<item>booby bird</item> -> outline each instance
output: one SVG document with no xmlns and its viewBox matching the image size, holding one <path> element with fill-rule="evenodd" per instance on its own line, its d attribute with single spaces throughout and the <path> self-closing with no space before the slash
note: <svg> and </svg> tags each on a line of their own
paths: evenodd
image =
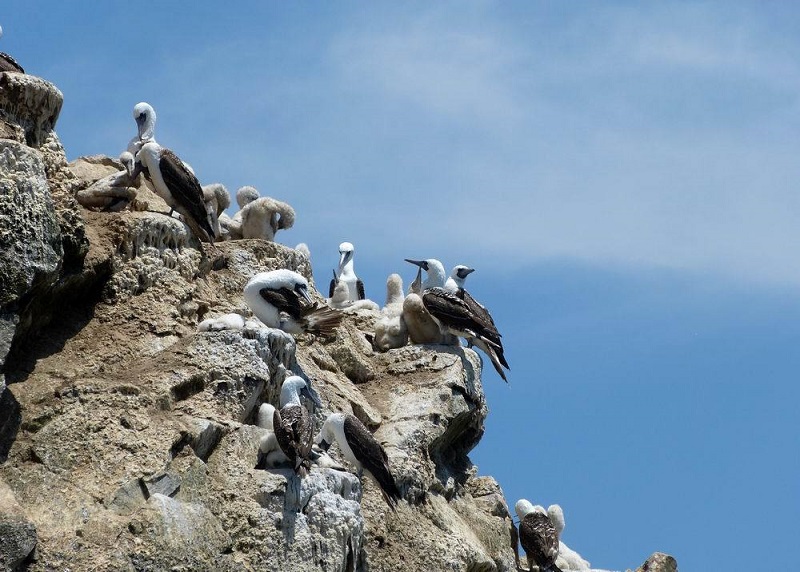
<svg viewBox="0 0 800 572">
<path fill-rule="evenodd" d="M 289 462 L 288 458 L 281 449 L 274 430 L 274 418 L 276 410 L 274 406 L 269 403 L 263 403 L 258 410 L 257 421 L 258 426 L 269 431 L 259 440 L 259 452 L 265 456 L 266 467 L 272 467 Z"/>
<path fill-rule="evenodd" d="M 205 208 L 216 237 L 223 238 L 223 229 L 220 223 L 220 217 L 230 205 L 230 196 L 225 186 L 220 183 L 214 183 L 201 186 L 203 192 Z"/>
<path fill-rule="evenodd" d="M 215 234 L 209 220 L 204 201 L 203 191 L 198 180 L 182 161 L 170 150 L 161 146 L 153 140 L 143 145 L 136 155 L 136 165 L 133 175 L 134 179 L 140 170 L 144 172 L 147 179 L 151 181 L 157 194 L 162 197 L 170 208 L 178 211 L 198 239 L 213 243 Z"/>
<path fill-rule="evenodd" d="M 25 73 L 21 65 L 12 57 L 8 54 L 0 51 L 0 73 L 4 72 L 8 72 Z M 3 32 L 0 26 L 0 38 Z"/>
<path fill-rule="evenodd" d="M 128 145 L 127 151 L 135 156 L 141 149 L 144 144 L 148 142 L 155 142 L 154 133 L 157 116 L 153 107 L 148 102 L 138 102 L 133 109 L 133 117 L 137 126 L 137 135 L 131 139 Z"/>
<path fill-rule="evenodd" d="M 280 401 L 281 409 L 273 412 L 273 427 L 278 444 L 280 448 L 292 465 L 295 472 L 301 478 L 305 476 L 310 468 L 312 447 L 314 435 L 313 422 L 308 412 L 301 402 L 301 395 L 312 401 L 317 407 L 321 407 L 321 402 L 315 392 L 312 392 L 304 379 L 296 375 L 286 378 L 281 386 Z"/>
<path fill-rule="evenodd" d="M 445 288 L 445 273 L 443 265 L 437 259 L 428 259 L 423 261 L 405 260 L 427 271 L 428 277 L 422 284 L 421 295 L 423 306 L 444 332 L 459 337 L 463 337 L 486 353 L 501 378 L 507 382 L 503 367 L 510 369 L 505 359 L 500 335 L 488 310 L 474 299 L 464 288 L 458 288 L 455 292 Z M 408 330 L 411 334 L 411 324 Z"/>
<path fill-rule="evenodd" d="M 354 271 L 354 247 L 352 243 L 348 242 L 344 242 L 339 245 L 340 258 L 338 268 L 334 273 L 334 278 L 331 280 L 329 290 L 329 298 L 333 297 L 335 287 L 340 282 L 347 284 L 348 290 L 348 299 L 353 302 L 365 299 L 364 283 L 357 276 Z"/>
<path fill-rule="evenodd" d="M 444 267 L 440 261 L 436 259 L 417 260 L 405 259 L 405 261 L 418 266 L 421 270 L 425 270 L 427 275 L 426 279 L 420 284 L 420 294 L 428 289 L 436 287 L 444 287 L 446 282 L 446 276 Z"/>
<path fill-rule="evenodd" d="M 404 303 L 403 285 L 402 278 L 397 274 L 391 274 L 387 279 L 386 287 L 387 291 L 385 306 L 381 310 L 381 317 L 375 325 L 374 335 L 372 339 L 372 344 L 375 349 L 383 352 L 405 346 L 408 342 L 408 329 L 405 321 L 402 316 Z"/>
<path fill-rule="evenodd" d="M 229 219 L 226 215 L 223 219 L 223 223 L 226 227 L 226 231 L 231 240 L 243 239 L 242 228 L 242 211 L 246 206 L 259 198 L 259 194 L 258 190 L 251 186 L 243 186 L 237 190 L 236 199 L 239 210 Z"/>
<path fill-rule="evenodd" d="M 253 313 L 267 326 L 280 329 L 293 334 L 307 332 L 314 334 L 330 335 L 339 324 L 343 315 L 335 310 L 314 303 L 308 291 L 308 281 L 301 275 L 286 268 L 257 274 L 248 282 L 244 289 L 244 298 Z M 288 317 L 283 319 L 280 313 L 285 313 Z"/>
<path fill-rule="evenodd" d="M 519 530 L 519 539 L 527 557 L 529 569 L 532 570 L 534 565 L 538 566 L 540 572 L 562 572 L 555 562 L 558 555 L 559 545 L 558 533 L 551 519 L 542 507 L 533 505 L 525 499 L 520 499 L 514 507 L 520 521 Z"/>
<path fill-rule="evenodd" d="M 452 270 L 450 275 L 445 282 L 444 288 L 455 293 L 459 288 L 464 288 L 465 281 L 468 275 L 474 271 L 474 269 L 463 265 L 456 265 Z"/>
<path fill-rule="evenodd" d="M 344 457 L 357 468 L 360 479 L 365 469 L 378 484 L 385 500 L 392 510 L 396 509 L 397 502 L 402 496 L 391 473 L 386 453 L 380 444 L 362 422 L 352 414 L 333 413 L 328 416 L 315 440 L 318 445 L 325 451 L 336 441 Z"/>
</svg>

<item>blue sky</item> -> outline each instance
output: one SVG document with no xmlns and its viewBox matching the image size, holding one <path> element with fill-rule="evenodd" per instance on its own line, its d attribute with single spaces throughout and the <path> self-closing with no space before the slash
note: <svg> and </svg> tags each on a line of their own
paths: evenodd
<svg viewBox="0 0 800 572">
<path fill-rule="evenodd" d="M 191 11 L 175 3 L 65 3 L 6 0 L 0 13 L 0 48 L 65 92 L 65 103 L 57 128 L 69 157 L 100 153 L 117 156 L 136 131 L 130 112 L 137 101 L 147 100 L 158 110 L 157 138 L 192 165 L 203 183 L 222 182 L 232 191 L 247 183 L 296 207 L 296 227 L 277 236 L 284 244 L 309 243 L 316 274 L 327 279 L 343 239 L 356 244 L 356 266 L 372 299 L 383 300 L 385 276 L 394 271 L 411 280 L 414 270 L 401 259 L 433 257 L 477 267 L 467 286 L 494 313 L 507 345 L 511 386 L 506 388 L 490 367 L 483 378 L 491 411 L 484 440 L 472 455 L 482 473 L 497 476 L 510 503 L 523 496 L 540 504 L 562 503 L 568 523 L 563 539 L 597 567 L 622 569 L 640 564 L 654 549 L 673 553 L 683 570 L 738 570 L 747 567 L 735 549 L 744 541 L 758 547 L 761 569 L 782 566 L 800 534 L 800 423 L 797 418 L 800 323 L 800 192 L 800 38 L 800 10 L 791 2 L 632 2 L 256 3 L 192 3 Z"/>
</svg>

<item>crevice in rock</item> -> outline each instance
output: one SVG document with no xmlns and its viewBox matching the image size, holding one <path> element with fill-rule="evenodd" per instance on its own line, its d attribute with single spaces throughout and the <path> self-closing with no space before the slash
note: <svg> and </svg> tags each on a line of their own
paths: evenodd
<svg viewBox="0 0 800 572">
<path fill-rule="evenodd" d="M 201 392 L 205 389 L 205 380 L 203 376 L 198 374 L 192 376 L 187 380 L 182 381 L 170 389 L 171 394 L 174 401 L 183 401 Z"/>
<path fill-rule="evenodd" d="M 5 462 L 18 433 L 22 421 L 21 410 L 20 406 L 16 399 L 9 389 L 0 382 L 0 463 Z"/>
<path fill-rule="evenodd" d="M 101 301 L 102 289 L 111 275 L 111 265 L 108 261 L 86 272 L 66 275 L 54 284 L 31 289 L 18 303 L 20 317 L 10 349 L 2 370 L 8 384 L 24 382 L 32 372 L 39 360 L 61 351 L 69 340 L 80 332 L 93 318 L 97 304 Z"/>
</svg>

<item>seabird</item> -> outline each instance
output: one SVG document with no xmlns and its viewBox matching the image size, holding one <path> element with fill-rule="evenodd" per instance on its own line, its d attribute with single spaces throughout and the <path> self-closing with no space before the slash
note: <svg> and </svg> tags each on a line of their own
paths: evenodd
<svg viewBox="0 0 800 572">
<path fill-rule="evenodd" d="M 405 259 L 405 261 L 413 264 L 426 271 L 427 276 L 420 286 L 420 293 L 428 289 L 435 287 L 445 287 L 446 276 L 444 267 L 440 261 L 436 259 L 417 260 Z"/>
<path fill-rule="evenodd" d="M 503 367 L 510 369 L 505 359 L 500 335 L 488 310 L 474 299 L 464 288 L 458 288 L 455 292 L 445 288 L 445 274 L 443 265 L 436 259 L 418 261 L 406 259 L 406 261 L 419 266 L 427 272 L 428 277 L 422 284 L 421 298 L 424 307 L 445 333 L 465 338 L 488 355 L 494 367 L 503 380 L 507 382 Z M 408 329 L 411 335 L 411 324 Z"/>
<path fill-rule="evenodd" d="M 455 292 L 460 288 L 464 288 L 465 281 L 470 273 L 474 272 L 474 269 L 463 265 L 456 265 L 452 270 L 450 275 L 447 279 L 444 286 L 446 290 Z"/>
<path fill-rule="evenodd" d="M 304 379 L 296 375 L 286 378 L 281 387 L 280 400 L 281 409 L 273 412 L 273 427 L 278 444 L 281 450 L 290 462 L 296 474 L 302 478 L 306 475 L 310 468 L 314 429 L 312 420 L 307 410 L 301 402 L 301 395 L 312 401 L 317 407 L 321 407 L 321 402 L 315 392 L 312 392 Z"/>
<path fill-rule="evenodd" d="M 25 73 L 21 65 L 12 57 L 8 54 L 0 51 L 0 73 L 4 72 L 8 72 Z M 2 35 L 2 27 L 0 27 L 0 38 Z"/>
<path fill-rule="evenodd" d="M 535 564 L 541 572 L 562 572 L 555 562 L 558 555 L 559 545 L 558 533 L 553 523 L 543 507 L 533 505 L 525 499 L 520 499 L 514 507 L 520 521 L 519 530 L 519 539 L 527 557 L 529 569 L 532 570 Z"/>
<path fill-rule="evenodd" d="M 397 274 L 391 274 L 387 279 L 386 287 L 387 291 L 385 306 L 381 310 L 381 317 L 375 326 L 374 337 L 372 341 L 374 348 L 382 352 L 405 346 L 408 342 L 409 337 L 407 325 L 403 317 L 404 296 L 402 278 Z"/>
<path fill-rule="evenodd" d="M 245 326 L 245 321 L 244 317 L 237 313 L 230 313 L 214 318 L 209 318 L 202 321 L 198 326 L 198 331 L 207 331 L 242 330 Z"/>
<path fill-rule="evenodd" d="M 333 413 L 328 416 L 315 440 L 318 445 L 325 451 L 336 441 L 344 457 L 357 468 L 360 479 L 365 469 L 378 484 L 385 500 L 392 510 L 395 510 L 397 502 L 402 496 L 391 473 L 386 453 L 380 444 L 362 422 L 352 414 Z"/>
<path fill-rule="evenodd" d="M 295 211 L 289 204 L 269 197 L 261 197 L 246 203 L 238 214 L 241 222 L 240 227 L 241 237 L 245 239 L 256 238 L 273 241 L 278 230 L 291 228 L 295 220 Z M 236 220 L 236 214 L 233 219 Z"/>
<path fill-rule="evenodd" d="M 220 183 L 213 183 L 211 184 L 202 186 L 205 208 L 216 237 L 219 238 L 223 236 L 223 230 L 220 223 L 220 217 L 230 205 L 230 195 L 224 185 Z"/>
<path fill-rule="evenodd" d="M 148 102 L 138 102 L 133 109 L 133 117 L 137 126 L 137 135 L 131 139 L 128 145 L 127 151 L 135 156 L 141 149 L 144 144 L 150 142 L 155 142 L 154 133 L 157 115 L 153 107 Z"/>
<path fill-rule="evenodd" d="M 344 282 L 348 288 L 348 299 L 353 302 L 365 299 L 364 283 L 357 276 L 354 271 L 354 247 L 352 243 L 344 242 L 339 245 L 340 258 L 338 268 L 334 273 L 334 278 L 331 280 L 329 290 L 329 297 L 333 297 L 334 290 L 337 283 Z"/>
<path fill-rule="evenodd" d="M 257 421 L 258 426 L 269 431 L 260 439 L 259 446 L 259 452 L 264 455 L 266 467 L 274 467 L 289 461 L 288 457 L 285 455 L 281 449 L 274 431 L 274 425 L 275 407 L 269 403 L 263 403 L 258 410 Z"/>
<path fill-rule="evenodd" d="M 441 262 L 436 259 L 418 260 L 404 259 L 419 267 L 416 279 L 412 285 L 412 290 L 405 299 L 403 305 L 403 316 L 412 344 L 439 344 L 458 345 L 458 339 L 443 332 L 439 324 L 425 308 L 421 296 L 426 289 L 444 286 L 446 277 L 444 267 Z M 421 273 L 424 269 L 426 273 L 426 279 L 422 281 Z"/>
<path fill-rule="evenodd" d="M 314 303 L 308 291 L 308 281 L 301 275 L 286 268 L 257 274 L 248 282 L 244 289 L 244 298 L 253 313 L 267 326 L 280 329 L 293 334 L 307 332 L 314 334 L 330 335 L 339 324 L 342 318 L 342 313 Z M 282 318 L 280 313 L 285 313 L 288 317 Z"/>
<path fill-rule="evenodd" d="M 258 190 L 251 186 L 243 186 L 237 190 L 236 199 L 239 210 L 230 218 L 226 216 L 222 219 L 222 224 L 224 224 L 231 240 L 242 239 L 242 211 L 244 207 L 260 197 Z"/>
<path fill-rule="evenodd" d="M 140 170 L 144 172 L 146 177 L 152 184 L 157 194 L 162 197 L 170 208 L 170 216 L 173 209 L 181 214 L 183 218 L 198 239 L 213 243 L 215 235 L 206 210 L 202 188 L 198 180 L 182 161 L 170 150 L 161 146 L 153 140 L 145 143 L 136 155 L 136 165 L 133 175 L 134 180 Z"/>
</svg>

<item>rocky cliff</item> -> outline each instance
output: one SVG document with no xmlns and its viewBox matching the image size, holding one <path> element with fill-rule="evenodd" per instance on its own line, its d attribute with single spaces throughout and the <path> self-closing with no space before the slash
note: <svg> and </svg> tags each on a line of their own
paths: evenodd
<svg viewBox="0 0 800 572">
<path fill-rule="evenodd" d="M 498 571 L 515 569 L 510 518 L 502 492 L 493 478 L 478 475 L 467 454 L 481 439 L 487 408 L 480 380 L 480 361 L 472 350 L 454 346 L 411 346 L 376 354 L 363 334 L 372 332 L 380 314 L 366 309 L 349 313 L 333 338 L 294 337 L 274 329 L 250 326 L 241 331 L 197 332 L 197 323 L 206 317 L 247 310 L 242 298 L 243 285 L 255 272 L 290 267 L 313 280 L 309 262 L 300 252 L 263 239 L 217 243 L 202 255 L 187 228 L 177 220 L 143 209 L 161 200 L 142 187 L 133 211 L 89 212 L 75 203 L 75 193 L 122 167 L 108 158 L 87 158 L 68 165 L 54 128 L 63 100 L 57 89 L 41 79 L 17 74 L 0 74 L 0 473 L 0 564 L 11 570 L 415 570 Z M 275 402 L 286 372 L 300 373 L 311 380 L 326 407 L 316 413 L 318 425 L 329 411 L 352 412 L 383 442 L 404 498 L 395 513 L 388 508 L 372 480 L 318 466 L 302 481 L 287 470 L 259 468 L 258 445 L 263 432 L 254 422 L 260 403 Z"/>
</svg>

